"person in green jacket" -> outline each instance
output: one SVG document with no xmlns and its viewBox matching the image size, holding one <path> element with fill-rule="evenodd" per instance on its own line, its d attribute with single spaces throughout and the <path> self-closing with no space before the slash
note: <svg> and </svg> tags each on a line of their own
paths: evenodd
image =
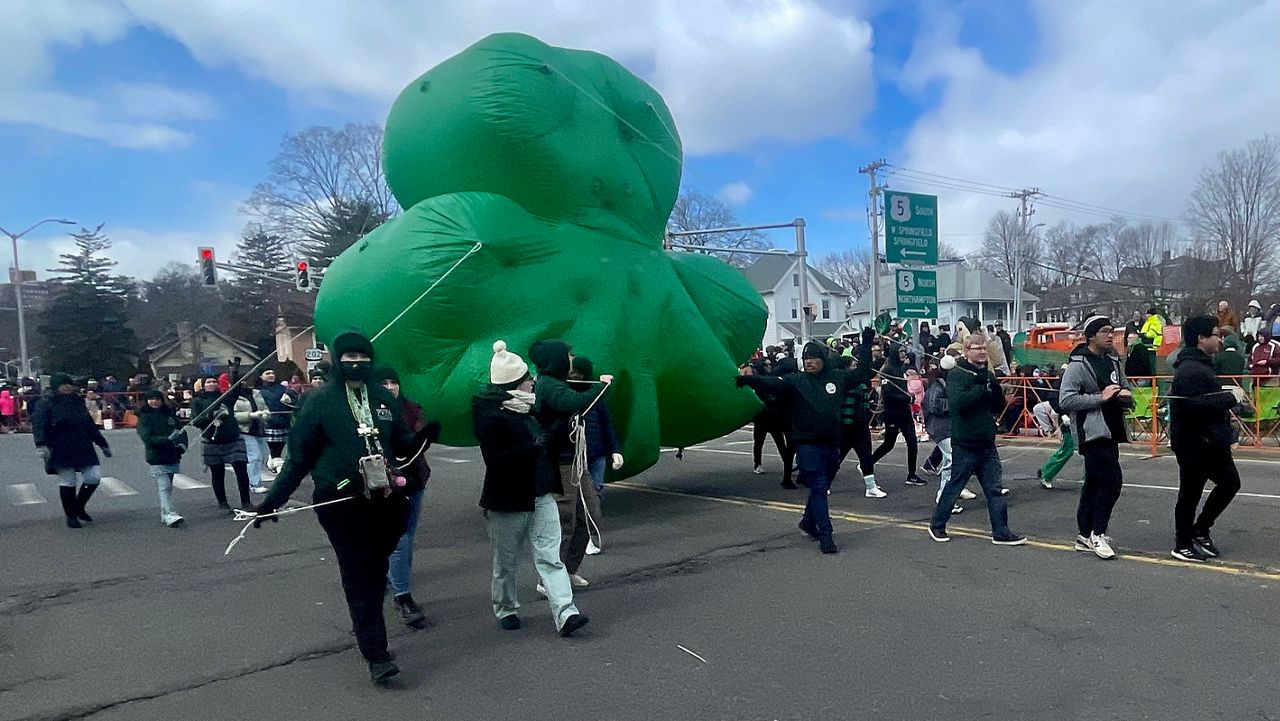
<svg viewBox="0 0 1280 721">
<path fill-rule="evenodd" d="M 1229 326 L 1220 327 L 1223 339 L 1222 351 L 1213 357 L 1214 372 L 1225 381 L 1241 385 L 1241 380 L 1237 378 L 1229 378 L 1229 376 L 1242 376 L 1246 374 L 1247 360 L 1242 344 L 1234 329 Z"/>
<path fill-rule="evenodd" d="M 184 519 L 177 511 L 172 502 L 173 477 L 181 470 L 179 466 L 182 455 L 187 449 L 185 434 L 175 434 L 179 427 L 174 408 L 166 403 L 162 391 L 151 389 L 144 394 L 144 402 L 137 412 L 137 432 L 144 444 L 146 460 L 150 473 L 157 483 L 162 523 L 172 529 L 184 524 Z"/>
<path fill-rule="evenodd" d="M 314 483 L 313 504 L 341 501 L 316 508 L 316 515 L 335 552 L 357 642 L 374 683 L 383 683 L 400 673 L 388 651 L 383 605 L 390 557 L 407 525 L 409 507 L 402 489 L 381 483 L 412 463 L 439 437 L 440 424 L 431 422 L 415 435 L 404 423 L 399 402 L 387 389 L 371 382 L 374 351 L 371 342 L 359 331 L 344 331 L 329 344 L 336 362 L 331 381 L 309 393 L 307 401 L 296 414 L 284 466 L 255 512 L 262 517 L 281 508 L 309 473 Z M 385 465 L 380 478 L 378 463 Z"/>
</svg>

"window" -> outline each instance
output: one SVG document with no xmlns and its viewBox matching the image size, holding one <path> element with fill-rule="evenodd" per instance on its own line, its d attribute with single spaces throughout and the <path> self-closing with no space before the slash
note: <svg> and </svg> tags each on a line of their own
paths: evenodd
<svg viewBox="0 0 1280 721">
<path fill-rule="evenodd" d="M 799 300 L 798 298 L 791 298 L 791 318 L 794 320 L 798 318 Z"/>
<path fill-rule="evenodd" d="M 795 287 L 799 287 L 800 283 L 799 282 L 799 277 L 798 272 L 797 274 L 793 274 L 792 278 L 793 280 L 793 286 Z"/>
<path fill-rule="evenodd" d="M 831 318 L 830 305 L 830 301 L 827 299 L 823 299 L 821 302 L 821 311 L 823 320 L 828 320 Z"/>
</svg>

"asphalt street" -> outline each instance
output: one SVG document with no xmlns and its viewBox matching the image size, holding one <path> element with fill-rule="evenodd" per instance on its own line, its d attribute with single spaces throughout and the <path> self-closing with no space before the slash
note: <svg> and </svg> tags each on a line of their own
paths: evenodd
<svg viewBox="0 0 1280 721">
<path fill-rule="evenodd" d="M 1168 558 L 1177 469 L 1172 457 L 1145 459 L 1144 447 L 1129 448 L 1122 460 L 1127 483 L 1110 529 L 1122 557 L 1111 562 L 1071 550 L 1081 460 L 1073 458 L 1053 491 L 1040 488 L 1033 475 L 1054 444 L 1022 441 L 1003 448 L 1012 528 L 1033 541 L 1016 549 L 991 545 L 981 498 L 951 522 L 953 543 L 933 544 L 924 531 L 936 487 L 906 487 L 901 442 L 877 473 L 888 499 L 866 499 L 856 470 L 846 465 L 830 497 L 840 554 L 824 557 L 795 527 L 806 492 L 778 488 L 779 459 L 768 453 L 766 475 L 751 474 L 750 433 L 740 432 L 663 458 L 654 469 L 606 489 L 602 555 L 588 558 L 581 571 L 592 583 L 576 600 L 591 622 L 575 639 L 559 639 L 526 562 L 521 631 L 501 631 L 488 608 L 489 548 L 477 502 L 483 468 L 476 449 L 432 448 L 433 476 L 417 541 L 413 590 L 433 626 L 412 632 L 387 615 L 402 676 L 388 689 L 371 686 L 353 641 L 331 550 L 309 511 L 249 533 L 228 557 L 223 550 L 242 527 L 219 515 L 195 453 L 183 465 L 190 482 L 175 495 L 187 527 L 163 528 L 135 434 L 115 430 L 103 474 L 115 480 L 92 500 L 93 527 L 75 531 L 63 527 L 54 478 L 44 476 L 27 435 L 0 438 L 0 719 L 271 719 L 275 721 L 365 718 L 524 719 L 1280 719 L 1280 454 L 1238 455 L 1244 490 L 1214 529 L 1224 560 L 1195 567 Z"/>
</svg>

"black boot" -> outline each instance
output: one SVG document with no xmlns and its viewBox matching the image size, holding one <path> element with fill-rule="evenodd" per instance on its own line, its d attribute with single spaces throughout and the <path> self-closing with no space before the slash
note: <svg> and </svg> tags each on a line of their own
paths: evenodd
<svg viewBox="0 0 1280 721">
<path fill-rule="evenodd" d="M 93 485 L 81 484 L 76 500 L 77 505 L 76 510 L 76 515 L 81 522 L 92 523 L 93 519 L 85 511 L 85 506 L 98 487 L 97 483 Z"/>
<path fill-rule="evenodd" d="M 76 489 L 73 487 L 59 486 L 59 490 L 61 503 L 66 519 L 66 525 L 70 528 L 83 528 L 77 516 L 77 510 Z"/>
</svg>

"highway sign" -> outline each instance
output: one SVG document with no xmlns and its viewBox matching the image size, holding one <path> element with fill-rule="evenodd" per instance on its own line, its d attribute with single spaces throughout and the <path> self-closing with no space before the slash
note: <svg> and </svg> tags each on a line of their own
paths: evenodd
<svg viewBox="0 0 1280 721">
<path fill-rule="evenodd" d="M 322 360 L 323 356 L 323 352 L 318 348 L 307 348 L 304 352 L 304 360 L 314 362 Z"/>
<path fill-rule="evenodd" d="M 938 260 L 937 196 L 893 191 L 888 191 L 885 197 L 886 229 L 886 260 L 890 263 L 911 263 L 923 265 L 936 265 Z"/>
<path fill-rule="evenodd" d="M 905 269 L 897 269 L 895 276 L 895 282 L 897 301 L 897 317 L 905 318 L 933 319 L 938 317 L 937 286 L 937 271 L 929 271 Z"/>
</svg>

